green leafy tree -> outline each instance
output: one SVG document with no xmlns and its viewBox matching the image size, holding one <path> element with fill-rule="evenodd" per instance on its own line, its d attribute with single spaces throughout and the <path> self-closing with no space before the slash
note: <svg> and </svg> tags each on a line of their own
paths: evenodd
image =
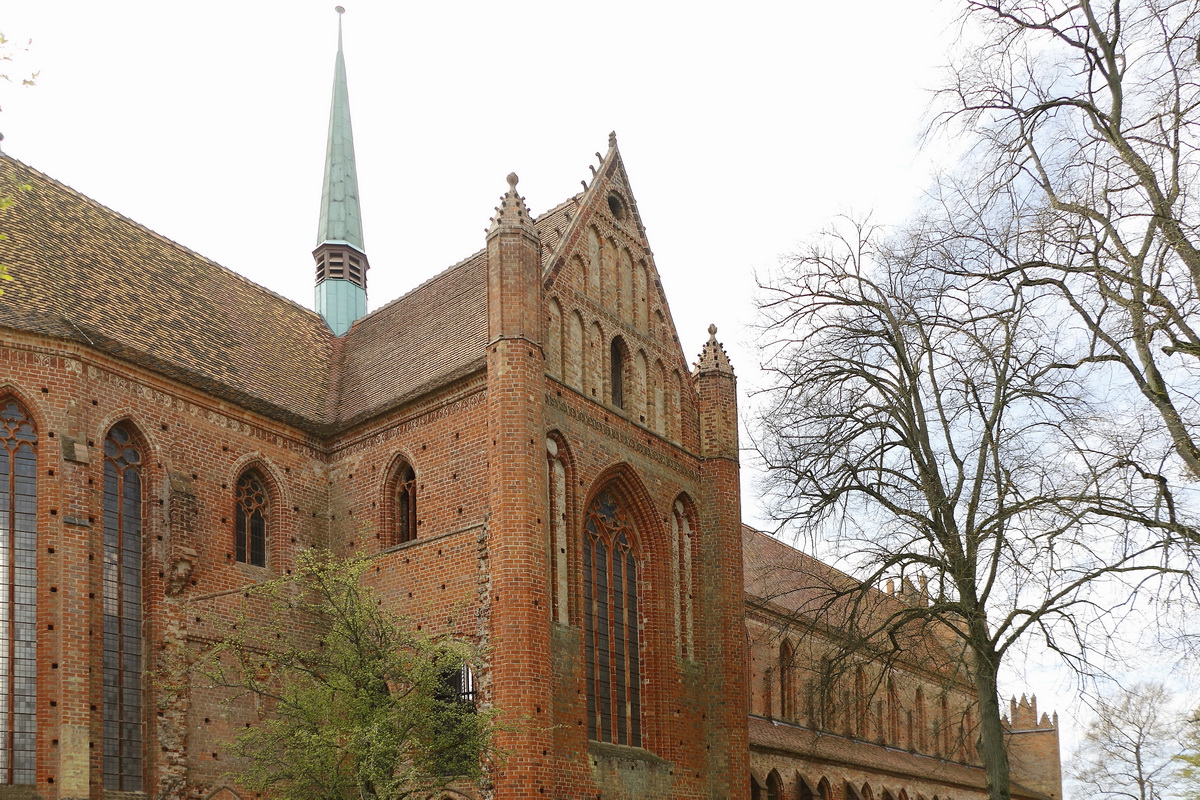
<svg viewBox="0 0 1200 800">
<path fill-rule="evenodd" d="M 303 555 L 298 574 L 266 583 L 248 592 L 247 604 L 260 607 L 242 614 L 228 635 L 198 656 L 196 668 L 204 681 L 231 690 L 231 703 L 251 698 L 267 710 L 262 721 L 240 733 L 233 745 L 242 762 L 236 777 L 244 786 L 287 800 L 386 800 L 439 797 L 484 780 L 484 762 L 497 760 L 491 742 L 498 712 L 475 709 L 469 667 L 476 654 L 460 641 L 435 640 L 418 632 L 407 621 L 382 608 L 374 592 L 362 583 L 367 561 L 340 561 L 324 553 Z"/>
</svg>

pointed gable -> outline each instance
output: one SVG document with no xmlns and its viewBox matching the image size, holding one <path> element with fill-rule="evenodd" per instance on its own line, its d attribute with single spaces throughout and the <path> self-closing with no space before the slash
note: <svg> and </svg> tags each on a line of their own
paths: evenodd
<svg viewBox="0 0 1200 800">
<path fill-rule="evenodd" d="M 586 190 L 559 210 L 567 223 L 555 240 L 547 243 L 546 274 L 548 371 L 550 375 L 593 399 L 619 405 L 630 419 L 678 443 L 683 437 L 681 414 L 692 413 L 688 370 L 615 136 L 610 134 L 609 147 Z M 620 398 L 614 397 L 611 387 L 620 382 Z"/>
</svg>

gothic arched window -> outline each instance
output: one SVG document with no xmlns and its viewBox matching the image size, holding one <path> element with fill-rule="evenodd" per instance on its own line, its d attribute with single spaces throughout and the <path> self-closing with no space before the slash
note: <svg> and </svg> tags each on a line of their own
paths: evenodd
<svg viewBox="0 0 1200 800">
<path fill-rule="evenodd" d="M 628 534 L 629 529 L 625 513 L 610 493 L 602 492 L 594 500 L 587 514 L 583 547 L 583 600 L 589 739 L 633 746 L 641 746 L 640 709 L 640 683 L 637 564 Z"/>
<path fill-rule="evenodd" d="M 237 561 L 260 567 L 266 567 L 266 552 L 267 530 L 270 508 L 270 501 L 265 482 L 255 470 L 248 470 L 239 477 L 236 486 L 235 499 L 236 511 L 235 556 Z"/>
<path fill-rule="evenodd" d="M 767 777 L 766 796 L 767 800 L 782 800 L 783 796 L 783 789 L 782 780 L 779 774 L 775 769 Z"/>
<path fill-rule="evenodd" d="M 392 521 L 392 536 L 391 545 L 399 544 L 415 540 L 417 536 L 417 485 L 414 468 L 405 461 L 400 461 L 395 468 L 391 487 Z"/>
<path fill-rule="evenodd" d="M 4 450 L 0 462 L 0 556 L 7 562 L 0 569 L 0 741 L 0 784 L 34 784 L 36 780 L 36 685 L 37 663 L 36 640 L 36 568 L 37 534 L 36 514 L 37 434 L 27 413 L 18 403 L 9 400 L 0 409 L 0 424 L 4 439 Z"/>
<path fill-rule="evenodd" d="M 103 669 L 103 773 L 105 790 L 140 792 L 142 787 L 142 494 L 141 457 L 127 429 L 118 425 L 110 431 L 104 444 Z"/>
</svg>

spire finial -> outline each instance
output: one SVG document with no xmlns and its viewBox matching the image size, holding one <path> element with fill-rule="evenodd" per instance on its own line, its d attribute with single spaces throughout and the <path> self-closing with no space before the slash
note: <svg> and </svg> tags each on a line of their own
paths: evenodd
<svg viewBox="0 0 1200 800">
<path fill-rule="evenodd" d="M 615 130 L 610 132 L 608 139 L 608 144 L 610 149 L 616 147 L 617 143 L 617 139 L 616 135 Z"/>
<path fill-rule="evenodd" d="M 515 192 L 519 179 L 518 175 L 514 172 L 510 172 L 507 177 L 507 182 L 510 188 L 510 192 Z"/>
<path fill-rule="evenodd" d="M 345 12 L 345 8 L 339 5 L 335 7 L 335 11 L 338 15 L 338 47 L 339 53 L 342 49 L 342 16 Z"/>
<path fill-rule="evenodd" d="M 710 324 L 707 329 L 710 336 L 709 342 L 715 344 L 716 340 L 717 326 L 714 324 Z"/>
</svg>

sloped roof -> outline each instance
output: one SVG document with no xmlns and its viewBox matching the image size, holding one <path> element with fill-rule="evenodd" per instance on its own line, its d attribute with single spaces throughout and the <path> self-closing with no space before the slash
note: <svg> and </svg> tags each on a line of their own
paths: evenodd
<svg viewBox="0 0 1200 800">
<path fill-rule="evenodd" d="M 74 340 L 292 422 L 321 420 L 326 404 L 331 335 L 320 316 L 147 229 L 6 155 L 0 158 L 0 185 L 8 188 L 27 183 L 30 187 L 0 219 L 8 240 L 0 243 L 0 258 L 19 279 L 5 284 L 5 295 L 0 300 L 0 326 Z"/>
<path fill-rule="evenodd" d="M 422 392 L 483 367 L 487 332 L 486 251 L 480 251 L 363 318 L 339 340 L 317 314 L 144 227 L 5 154 L 0 154 L 0 186 L 31 185 L 0 219 L 8 240 L 0 243 L 0 263 L 7 263 L 19 280 L 6 284 L 0 303 L 0 326 L 76 341 L 316 433 L 327 433 L 377 414 Z M 535 219 L 546 260 L 568 224 L 575 197 Z"/>
<path fill-rule="evenodd" d="M 749 738 L 752 749 L 774 750 L 802 756 L 814 762 L 813 773 L 803 775 L 815 788 L 821 777 L 827 777 L 832 781 L 838 776 L 833 768 L 827 773 L 819 771 L 822 764 L 857 767 L 876 773 L 890 773 L 897 776 L 908 776 L 918 770 L 923 779 L 982 790 L 986 790 L 986 775 L 981 768 L 818 731 L 787 723 L 751 716 L 749 720 Z M 1045 796 L 1013 781 L 1012 796 L 1042 800 Z M 883 778 L 878 788 L 890 788 L 887 779 Z"/>
</svg>

